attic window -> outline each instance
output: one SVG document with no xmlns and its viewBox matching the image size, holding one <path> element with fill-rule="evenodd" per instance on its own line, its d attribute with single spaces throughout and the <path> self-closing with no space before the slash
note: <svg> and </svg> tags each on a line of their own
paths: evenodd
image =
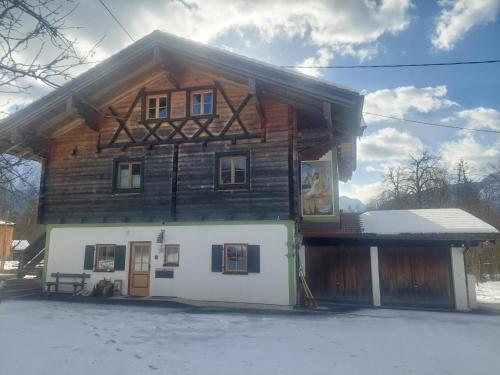
<svg viewBox="0 0 500 375">
<path fill-rule="evenodd" d="M 193 92 L 191 100 L 192 104 L 191 113 L 194 116 L 213 114 L 213 95 L 212 91 L 197 91 Z"/>
<path fill-rule="evenodd" d="M 167 96 L 163 95 L 150 95 L 146 97 L 146 119 L 154 119 L 167 118 Z"/>
</svg>

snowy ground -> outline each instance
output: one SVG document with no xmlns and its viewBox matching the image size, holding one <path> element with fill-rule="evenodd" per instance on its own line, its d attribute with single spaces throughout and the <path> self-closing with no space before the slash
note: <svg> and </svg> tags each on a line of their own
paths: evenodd
<svg viewBox="0 0 500 375">
<path fill-rule="evenodd" d="M 500 303 L 500 281 L 490 281 L 482 283 L 478 283 L 476 287 L 476 293 L 478 302 L 483 303 Z"/>
<path fill-rule="evenodd" d="M 0 369 L 2 374 L 30 373 L 39 375 L 80 374 L 223 374 L 385 374 L 498 374 L 498 356 L 500 344 L 500 316 L 448 313 L 366 309 L 338 315 L 256 314 L 195 314 L 175 310 L 145 307 L 99 305 L 35 301 L 5 301 L 0 304 Z"/>
</svg>

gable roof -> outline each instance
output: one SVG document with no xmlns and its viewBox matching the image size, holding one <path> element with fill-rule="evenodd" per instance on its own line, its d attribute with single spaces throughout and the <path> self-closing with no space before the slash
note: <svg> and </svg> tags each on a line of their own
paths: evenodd
<svg viewBox="0 0 500 375">
<path fill-rule="evenodd" d="M 447 209 L 425 209 L 368 211 L 362 214 L 346 213 L 341 213 L 340 222 L 335 223 L 302 222 L 301 227 L 304 237 L 356 239 L 368 239 L 372 240 L 383 239 L 437 240 L 461 240 L 480 241 L 495 240 L 500 232 L 494 227 L 461 209 L 449 208 Z"/>
<path fill-rule="evenodd" d="M 348 134 L 353 139 L 360 134 L 361 113 L 363 104 L 363 96 L 354 90 L 325 82 L 290 70 L 281 68 L 209 46 L 159 31 L 154 31 L 69 82 L 0 121 L 0 152 L 14 149 L 16 145 L 25 145 L 19 149 L 31 148 L 38 153 L 35 136 L 42 138 L 50 136 L 53 129 L 43 124 L 66 123 L 78 116 L 77 111 L 67 108 L 74 95 L 86 98 L 90 97 L 100 90 L 104 90 L 115 95 L 117 91 L 112 89 L 117 84 L 116 80 L 124 81 L 124 77 L 136 75 L 148 67 L 158 63 L 158 54 L 162 54 L 210 66 L 231 74 L 253 79 L 266 90 L 285 96 L 289 96 L 291 100 L 299 102 L 305 106 L 313 105 L 316 111 L 324 111 L 324 102 L 331 105 L 332 118 L 349 129 Z M 355 159 L 355 147 L 352 147 L 354 154 L 350 156 Z M 96 101 L 94 106 L 99 107 L 100 102 Z M 30 138 L 32 142 L 27 142 L 25 138 Z"/>
<path fill-rule="evenodd" d="M 460 209 L 452 208 L 446 209 L 423 209 L 370 211 L 359 215 L 363 233 L 371 233 L 381 235 L 425 234 L 450 234 L 454 233 L 483 234 L 485 233 L 498 235 L 499 231 L 495 228 L 476 217 Z"/>
</svg>

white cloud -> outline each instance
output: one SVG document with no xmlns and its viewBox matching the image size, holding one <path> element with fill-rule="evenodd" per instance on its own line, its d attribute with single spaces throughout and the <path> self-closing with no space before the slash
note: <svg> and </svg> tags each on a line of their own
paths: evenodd
<svg viewBox="0 0 500 375">
<path fill-rule="evenodd" d="M 310 66 L 324 66 L 329 64 L 332 60 L 334 56 L 332 52 L 325 48 L 319 49 L 316 57 L 310 57 L 306 59 L 298 65 L 305 67 Z M 322 75 L 321 69 L 315 68 L 297 68 L 298 71 L 304 74 L 309 75 L 314 77 L 318 77 Z"/>
<path fill-rule="evenodd" d="M 435 48 L 442 50 L 451 50 L 455 45 L 457 41 L 463 38 L 464 34 L 477 25 L 484 24 L 494 21 L 500 11 L 500 0 L 443 0 L 438 3 L 442 8 L 436 24 L 435 32 L 432 38 L 432 43 Z"/>
<path fill-rule="evenodd" d="M 402 117 L 407 114 L 410 110 L 415 110 L 422 113 L 429 113 L 429 112 L 458 105 L 458 104 L 446 98 L 447 90 L 446 86 L 427 87 L 419 88 L 412 86 L 404 86 L 391 89 L 384 89 L 373 92 L 366 95 L 365 100 L 364 111 L 367 112 L 390 115 L 397 117 Z M 368 123 L 389 122 L 387 118 L 372 116 L 367 114 L 364 120 Z"/>
<path fill-rule="evenodd" d="M 500 112 L 496 109 L 480 107 L 471 109 L 465 110 L 455 113 L 455 116 L 465 121 L 467 127 L 476 128 L 487 128 L 500 131 Z"/>
<path fill-rule="evenodd" d="M 401 131 L 394 128 L 387 127 L 376 131 L 369 135 L 362 137 L 359 143 L 358 156 L 358 160 L 365 162 L 385 162 L 387 167 L 392 162 L 399 161 L 407 159 L 410 153 L 414 154 L 423 149 L 423 145 L 420 139 L 407 132 Z"/>
<path fill-rule="evenodd" d="M 457 140 L 442 143 L 439 149 L 443 162 L 450 166 L 455 166 L 463 158 L 474 170 L 480 170 L 485 167 L 490 163 L 496 163 L 500 158 L 500 139 L 496 138 L 496 142 L 490 143 L 478 142 L 476 138 L 470 133 Z"/>
<path fill-rule="evenodd" d="M 375 53 L 374 48 L 370 43 L 374 43 L 384 34 L 396 34 L 405 29 L 410 23 L 409 10 L 411 6 L 411 0 L 371 0 L 347 2 L 343 0 L 277 0 L 272 2 L 263 0 L 234 0 L 230 2 L 219 0 L 193 0 L 189 2 L 180 1 L 157 3 L 150 7 L 141 5 L 131 11 L 134 15 L 128 25 L 135 35 L 144 35 L 156 28 L 204 43 L 214 42 L 217 38 L 230 33 L 254 32 L 267 42 L 278 37 L 286 39 L 298 38 L 307 44 L 322 48 L 335 46 L 347 54 L 352 47 L 360 50 L 355 54 L 362 58 L 367 58 Z M 148 27 L 143 26 L 146 19 Z"/>
<path fill-rule="evenodd" d="M 358 199 L 364 203 L 367 204 L 373 199 L 380 195 L 384 189 L 383 185 L 381 181 L 376 181 L 376 182 L 364 184 L 345 183 L 341 183 L 339 187 L 340 193 L 341 195 L 349 197 L 349 198 Z"/>
</svg>

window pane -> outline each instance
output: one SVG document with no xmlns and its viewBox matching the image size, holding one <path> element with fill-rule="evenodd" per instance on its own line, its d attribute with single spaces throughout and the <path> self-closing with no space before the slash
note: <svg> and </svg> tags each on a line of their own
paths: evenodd
<svg viewBox="0 0 500 375">
<path fill-rule="evenodd" d="M 231 182 L 231 172 L 229 171 L 221 171 L 220 178 L 220 183 L 225 184 L 230 184 Z"/>
<path fill-rule="evenodd" d="M 156 98 L 149 98 L 148 103 L 148 118 L 156 118 Z"/>
<path fill-rule="evenodd" d="M 196 94 L 194 95 L 193 96 L 193 115 L 200 115 L 201 113 L 201 96 L 200 94 Z"/>
<path fill-rule="evenodd" d="M 212 112 L 212 93 L 204 93 L 203 96 L 203 101 L 204 105 L 203 112 L 205 114 L 211 114 Z"/>
<path fill-rule="evenodd" d="M 167 116 L 167 110 L 165 106 L 165 108 L 161 108 L 160 106 L 158 116 L 160 118 L 166 118 Z"/>
<path fill-rule="evenodd" d="M 119 183 L 119 188 L 125 189 L 129 187 L 129 169 L 128 164 L 120 164 L 119 167 L 119 177 L 118 175 Z"/>
<path fill-rule="evenodd" d="M 132 188 L 140 188 L 141 186 L 141 176 L 139 175 L 133 175 L 132 178 Z"/>
<path fill-rule="evenodd" d="M 235 170 L 235 179 L 234 183 L 245 183 L 245 171 L 243 171 Z"/>
<path fill-rule="evenodd" d="M 167 246 L 167 250 L 166 263 L 169 264 L 178 264 L 179 262 L 179 247 L 175 245 L 171 245 L 173 246 Z"/>
<path fill-rule="evenodd" d="M 96 268 L 99 270 L 107 270 L 111 271 L 114 270 L 114 248 L 113 246 L 109 246 L 107 247 L 98 247 L 97 256 L 97 263 Z"/>
<path fill-rule="evenodd" d="M 246 160 L 243 158 L 235 158 L 234 161 L 235 165 L 235 169 L 238 170 L 245 170 L 246 168 Z"/>
<path fill-rule="evenodd" d="M 246 268 L 247 262 L 246 258 L 247 254 L 246 247 L 245 245 L 229 245 L 226 249 L 226 272 L 246 272 Z"/>
<path fill-rule="evenodd" d="M 221 158 L 220 161 L 220 167 L 222 171 L 231 171 L 231 159 L 229 158 Z"/>
<path fill-rule="evenodd" d="M 165 97 L 160 97 L 159 100 L 159 106 L 160 108 L 168 106 L 167 105 L 167 98 Z"/>
</svg>

